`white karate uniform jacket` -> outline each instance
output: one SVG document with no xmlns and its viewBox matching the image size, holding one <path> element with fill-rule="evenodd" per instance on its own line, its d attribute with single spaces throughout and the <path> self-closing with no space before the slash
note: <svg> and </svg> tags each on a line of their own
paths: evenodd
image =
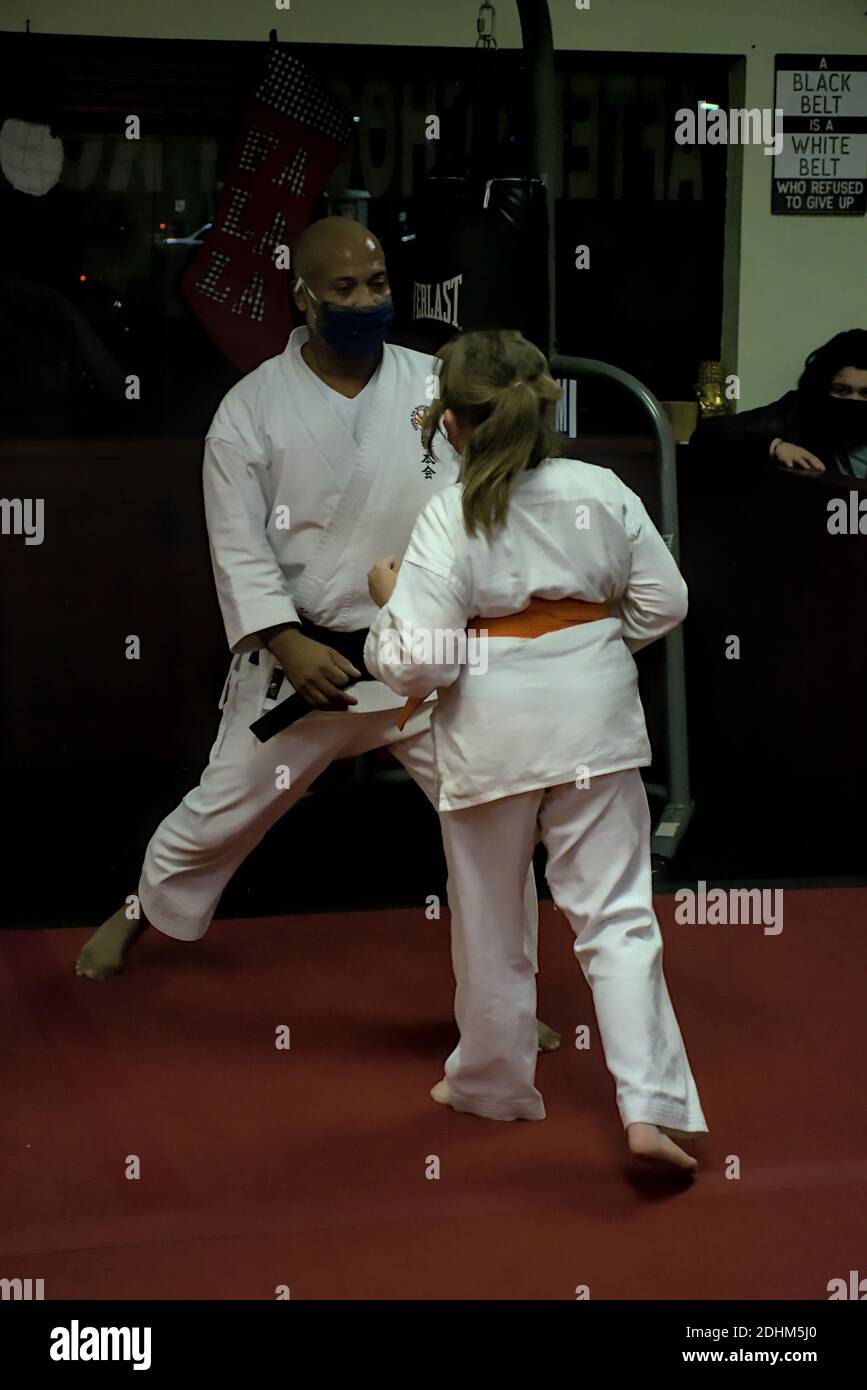
<svg viewBox="0 0 867 1390">
<path fill-rule="evenodd" d="M 388 554 L 402 554 L 419 513 L 430 497 L 458 477 L 458 459 L 447 445 L 438 449 L 439 461 L 427 461 L 421 442 L 421 414 L 429 403 L 426 388 L 435 371 L 432 357 L 386 343 L 359 445 L 330 408 L 317 379 L 300 355 L 309 333 L 305 326 L 292 333 L 285 350 L 243 378 L 224 397 L 207 432 L 204 456 L 204 497 L 214 575 L 229 645 L 234 653 L 251 652 L 263 647 L 258 631 L 305 616 L 319 625 L 346 632 L 368 627 L 377 611 L 368 594 L 367 573 L 372 563 Z M 357 713 L 399 706 L 398 696 L 376 680 L 356 684 Z M 281 701 L 294 692 L 284 681 Z"/>
<path fill-rule="evenodd" d="M 506 522 L 491 540 L 466 535 L 458 481 L 429 501 L 413 530 L 391 599 L 380 611 L 367 640 L 364 659 L 371 673 L 405 696 L 424 695 L 435 685 L 439 692 L 432 720 L 439 780 L 439 809 L 448 812 L 525 791 L 650 764 L 651 754 L 632 652 L 660 637 L 684 619 L 688 592 L 673 558 L 638 497 L 609 470 L 571 459 L 550 459 L 522 476 L 513 494 Z M 455 657 L 460 648 L 436 650 L 432 635 L 462 630 L 471 616 L 500 616 L 524 610 L 533 596 L 551 599 L 570 597 L 609 604 L 611 616 L 534 638 L 490 638 L 466 651 L 479 669 Z"/>
</svg>

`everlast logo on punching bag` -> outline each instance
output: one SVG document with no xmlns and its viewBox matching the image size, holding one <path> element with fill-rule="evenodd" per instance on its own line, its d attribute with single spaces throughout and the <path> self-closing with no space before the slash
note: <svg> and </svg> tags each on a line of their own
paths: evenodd
<svg viewBox="0 0 867 1390">
<path fill-rule="evenodd" d="M 488 178 L 472 173 L 465 176 L 431 175 L 422 183 L 414 214 L 419 230 L 411 244 L 412 315 L 413 348 L 435 352 L 454 333 L 493 328 L 518 328 L 532 341 L 547 344 L 547 223 L 546 190 L 539 179 L 524 175 Z M 526 266 L 536 267 L 533 275 L 526 275 Z"/>
<path fill-rule="evenodd" d="M 458 317 L 458 303 L 459 289 L 464 276 L 460 274 L 452 278 L 431 284 L 413 283 L 413 304 L 412 319 L 429 319 L 439 321 L 460 329 Z"/>
</svg>

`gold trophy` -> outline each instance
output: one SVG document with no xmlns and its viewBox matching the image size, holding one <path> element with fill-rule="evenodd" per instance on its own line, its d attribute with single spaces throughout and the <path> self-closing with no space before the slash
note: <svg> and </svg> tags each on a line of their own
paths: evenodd
<svg viewBox="0 0 867 1390">
<path fill-rule="evenodd" d="M 723 415 L 727 412 L 723 395 L 722 376 L 722 369 L 720 361 L 701 361 L 699 365 L 699 381 L 695 388 L 701 418 Z"/>
</svg>

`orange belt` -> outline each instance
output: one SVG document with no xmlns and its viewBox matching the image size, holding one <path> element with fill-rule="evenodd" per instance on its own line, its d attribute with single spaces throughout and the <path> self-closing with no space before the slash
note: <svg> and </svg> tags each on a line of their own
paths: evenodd
<svg viewBox="0 0 867 1390">
<path fill-rule="evenodd" d="M 527 608 L 517 613 L 488 618 L 477 616 L 468 620 L 467 631 L 485 629 L 489 637 L 513 637 L 529 639 L 583 623 L 609 617 L 608 605 L 572 598 L 553 600 L 532 597 Z M 402 729 L 414 712 L 426 697 L 409 697 L 396 720 L 398 729 Z"/>
</svg>

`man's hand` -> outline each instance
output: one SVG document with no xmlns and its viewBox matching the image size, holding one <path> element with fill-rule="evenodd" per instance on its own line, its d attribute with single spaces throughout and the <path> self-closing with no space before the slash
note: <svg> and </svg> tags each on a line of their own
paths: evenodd
<svg viewBox="0 0 867 1390">
<path fill-rule="evenodd" d="M 285 628 L 267 639 L 267 645 L 293 687 L 312 707 L 321 710 L 346 711 L 347 707 L 359 703 L 356 697 L 344 689 L 351 681 L 360 679 L 362 674 L 346 658 L 327 646 L 305 636 L 296 629 Z"/>
<path fill-rule="evenodd" d="M 368 586 L 371 599 L 381 608 L 388 600 L 393 592 L 397 579 L 397 574 L 401 562 L 399 557 L 390 556 L 374 563 L 368 573 Z"/>
<path fill-rule="evenodd" d="M 802 471 L 825 472 L 825 465 L 819 458 L 801 446 L 776 439 L 770 448 L 771 457 L 787 468 L 795 468 Z"/>
</svg>

